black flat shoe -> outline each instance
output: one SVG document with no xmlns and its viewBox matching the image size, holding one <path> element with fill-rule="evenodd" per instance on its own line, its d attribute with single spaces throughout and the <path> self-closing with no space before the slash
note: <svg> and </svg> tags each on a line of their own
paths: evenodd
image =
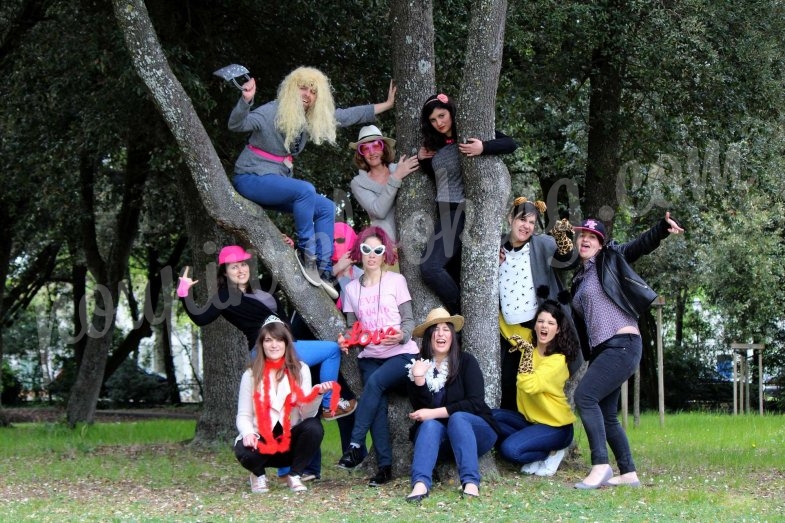
<svg viewBox="0 0 785 523">
<path fill-rule="evenodd" d="M 419 504 L 421 501 L 429 496 L 429 492 L 425 492 L 427 493 L 421 494 L 410 495 L 405 498 L 408 503 L 412 503 Z"/>
<path fill-rule="evenodd" d="M 343 455 L 340 459 L 337 466 L 346 470 L 351 470 L 355 468 L 360 465 L 364 458 L 361 448 L 355 447 L 350 446 Z"/>
</svg>

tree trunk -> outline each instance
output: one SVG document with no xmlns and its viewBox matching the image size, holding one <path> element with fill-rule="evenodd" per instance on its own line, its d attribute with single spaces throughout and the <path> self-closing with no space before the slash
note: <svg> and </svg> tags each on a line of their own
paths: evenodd
<svg viewBox="0 0 785 523">
<path fill-rule="evenodd" d="M 203 352 L 203 411 L 197 424 L 194 444 L 206 445 L 230 441 L 236 434 L 235 419 L 240 380 L 244 368 L 248 362 L 247 341 L 240 331 L 221 318 L 201 329 Z M 204 283 L 193 287 L 196 303 L 204 304 L 212 293 L 216 292 L 215 261 L 218 246 L 235 242 L 217 226 L 200 204 L 197 190 L 187 173 L 180 171 L 182 191 L 181 196 L 186 228 L 192 249 L 192 257 L 194 264 L 193 278 Z"/>
<path fill-rule="evenodd" d="M 432 1 L 411 2 L 404 0 L 391 1 L 390 25 L 392 29 L 393 70 L 399 89 L 396 99 L 396 143 L 399 154 L 415 155 L 421 144 L 419 121 L 422 104 L 426 97 L 435 92 L 435 61 Z M 421 172 L 407 176 L 398 192 L 396 203 L 396 214 L 399 243 L 400 270 L 405 277 L 413 300 L 415 321 L 422 321 L 431 309 L 439 305 L 439 300 L 422 281 L 420 274 L 421 255 L 434 227 L 436 216 L 434 182 Z"/>
<path fill-rule="evenodd" d="M 463 236 L 461 287 L 463 312 L 467 319 L 463 337 L 464 348 L 476 356 L 485 375 L 486 401 L 491 405 L 498 405 L 500 397 L 500 351 L 498 331 L 498 258 L 501 223 L 511 188 L 510 176 L 502 160 L 494 156 L 481 156 L 474 158 L 463 158 L 463 165 L 466 205 L 466 224 Z M 485 140 L 494 138 L 496 95 L 501 68 L 507 0 L 484 0 L 473 4 L 458 115 L 462 139 L 473 137 Z"/>
<path fill-rule="evenodd" d="M 109 292 L 104 286 L 103 293 L 101 289 L 94 293 L 96 311 L 101 312 L 93 314 L 82 360 L 79 367 L 76 381 L 70 392 L 66 412 L 68 424 L 72 427 L 80 422 L 93 423 L 108 354 L 111 344 L 115 321 L 114 309 L 117 302 L 117 291 Z M 109 316 L 103 313 L 110 312 Z"/>
<path fill-rule="evenodd" d="M 170 324 L 170 314 L 165 321 L 161 325 L 161 341 L 163 360 L 166 378 L 169 391 L 169 400 L 172 405 L 179 405 L 181 401 L 179 386 L 177 380 L 172 350 Z M 171 313 L 168 309 L 166 313 Z"/>
<path fill-rule="evenodd" d="M 396 0 L 390 4 L 390 25 L 392 32 L 393 74 L 399 89 L 396 98 L 396 138 L 397 154 L 414 155 L 420 147 L 419 115 L 423 100 L 429 94 L 435 91 L 435 68 L 434 35 L 431 0 L 416 2 Z M 396 199 L 396 214 L 401 272 L 406 278 L 412 301 L 415 320 L 421 322 L 430 310 L 439 304 L 438 299 L 422 281 L 419 270 L 422 252 L 432 230 L 435 218 L 434 196 L 436 191 L 433 182 L 420 172 L 405 177 Z M 407 397 L 390 393 L 388 415 L 393 451 L 393 475 L 400 476 L 408 474 L 411 465 L 412 451 L 409 435 L 411 405 Z M 345 358 L 341 368 L 348 379 L 357 376 L 356 382 L 359 390 L 359 374 L 356 370 L 356 358 Z M 355 380 L 349 382 L 355 388 Z"/>
<path fill-rule="evenodd" d="M 11 258 L 12 240 L 12 230 L 11 221 L 8 216 L 6 209 L 0 206 L 0 281 L 4 282 L 0 288 L 0 320 L 5 320 L 5 309 L 4 305 L 5 287 Z M 3 342 L 3 329 L 4 321 L 0 321 L 0 392 L 3 388 L 1 368 L 2 370 L 4 349 Z M 0 427 L 9 425 L 3 412 L 2 401 L 0 398 Z"/>
<path fill-rule="evenodd" d="M 605 222 L 608 230 L 608 236 L 612 237 L 612 220 L 618 205 L 616 193 L 616 178 L 620 165 L 620 156 L 621 132 L 620 119 L 622 86 L 620 66 L 617 62 L 618 58 L 615 54 L 615 47 L 595 49 L 592 58 L 592 67 L 590 76 L 591 86 L 589 105 L 587 159 L 584 205 L 584 217 L 595 217 Z"/>
<path fill-rule="evenodd" d="M 149 160 L 149 152 L 137 147 L 138 143 L 132 139 L 128 142 L 128 156 L 124 173 L 123 198 L 117 219 L 111 247 L 107 251 L 110 255 L 104 260 L 98 243 L 95 217 L 93 184 L 95 180 L 96 164 L 84 155 L 80 171 L 81 192 L 84 209 L 83 236 L 84 249 L 89 268 L 95 279 L 96 287 L 94 294 L 96 303 L 81 364 L 78 369 L 76 381 L 70 393 L 67 408 L 67 422 L 72 427 L 79 422 L 92 423 L 103 382 L 103 378 L 114 329 L 119 293 L 119 285 L 126 273 L 131 249 L 138 227 Z M 137 132 L 143 132 L 144 127 L 140 125 Z"/>
</svg>

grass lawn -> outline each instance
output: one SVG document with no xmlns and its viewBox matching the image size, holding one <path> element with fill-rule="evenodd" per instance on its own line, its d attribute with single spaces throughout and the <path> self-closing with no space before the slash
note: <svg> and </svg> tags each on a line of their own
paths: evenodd
<svg viewBox="0 0 785 523">
<path fill-rule="evenodd" d="M 276 484 L 268 495 L 251 495 L 244 470 L 236 462 L 228 445 L 214 452 L 182 443 L 194 435 L 194 420 L 162 420 L 95 424 L 72 431 L 59 424 L 33 423 L 0 429 L 0 521 L 314 521 L 411 521 L 425 518 L 442 521 L 785 521 L 785 416 L 733 416 L 707 413 L 667 415 L 663 429 L 656 413 L 642 415 L 640 426 L 628 431 L 643 487 L 577 491 L 572 486 L 588 473 L 588 446 L 579 422 L 576 431 L 580 456 L 564 463 L 554 478 L 527 477 L 502 464 L 500 477 L 483 481 L 480 500 L 460 500 L 456 484 L 439 483 L 420 507 L 403 502 L 409 491 L 408 479 L 401 477 L 378 489 L 367 488 L 364 473 L 350 474 L 333 466 L 339 456 L 336 424 L 328 422 L 324 448 L 322 480 L 308 484 L 310 491 L 296 495 Z"/>
</svg>

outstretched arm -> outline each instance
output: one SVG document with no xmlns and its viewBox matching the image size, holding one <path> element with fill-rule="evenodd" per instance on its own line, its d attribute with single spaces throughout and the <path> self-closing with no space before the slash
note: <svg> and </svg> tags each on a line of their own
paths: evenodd
<svg viewBox="0 0 785 523">
<path fill-rule="evenodd" d="M 397 92 L 397 87 L 394 80 L 391 79 L 388 92 L 388 98 L 383 102 L 378 103 L 374 105 L 374 114 L 377 115 L 393 108 L 395 100 L 395 96 Z"/>
</svg>

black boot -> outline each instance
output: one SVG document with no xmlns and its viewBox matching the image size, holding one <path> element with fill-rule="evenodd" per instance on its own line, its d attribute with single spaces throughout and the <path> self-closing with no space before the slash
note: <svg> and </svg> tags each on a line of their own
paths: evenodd
<svg viewBox="0 0 785 523">
<path fill-rule="evenodd" d="M 338 467 L 348 470 L 354 469 L 363 461 L 364 457 L 362 454 L 362 451 L 360 447 L 355 447 L 350 445 L 349 447 L 340 459 L 338 463 Z"/>
<path fill-rule="evenodd" d="M 372 487 L 377 487 L 386 483 L 392 480 L 392 475 L 391 466 L 381 466 L 374 477 L 370 478 L 368 485 Z"/>
</svg>

